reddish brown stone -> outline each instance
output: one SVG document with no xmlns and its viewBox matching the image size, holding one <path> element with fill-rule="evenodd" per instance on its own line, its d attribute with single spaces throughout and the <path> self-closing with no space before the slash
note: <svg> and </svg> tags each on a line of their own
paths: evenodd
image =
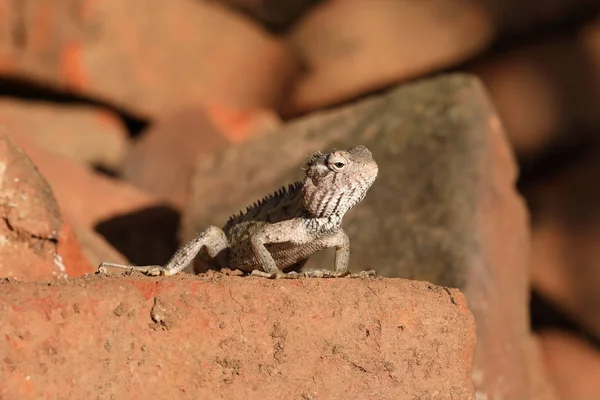
<svg viewBox="0 0 600 400">
<path fill-rule="evenodd" d="M 534 288 L 544 297 L 595 334 L 600 338 L 600 316 L 598 309 L 600 302 L 600 270 L 598 262 L 600 255 L 598 244 L 600 240 L 600 191 L 598 183 L 598 177 L 600 173 L 600 148 L 590 148 L 587 153 L 580 156 L 578 162 L 545 181 L 529 185 L 524 192 L 532 208 L 533 222 L 531 277 Z"/>
<path fill-rule="evenodd" d="M 542 348 L 546 366 L 561 398 L 565 400 L 593 400 L 598 398 L 600 393 L 600 382 L 598 378 L 600 374 L 600 350 L 575 335 L 558 331 L 550 331 L 541 333 L 539 339 Z"/>
<path fill-rule="evenodd" d="M 284 32 L 292 26 L 296 20 L 304 14 L 309 9 L 323 0 L 284 0 L 286 1 L 272 0 L 209 0 L 214 2 L 227 4 L 245 13 L 261 23 L 270 30 L 274 32 Z"/>
<path fill-rule="evenodd" d="M 479 3 L 471 1 L 447 1 L 331 0 L 313 8 L 290 33 L 290 40 L 298 50 L 307 70 L 305 75 L 299 79 L 292 92 L 287 113 L 296 114 L 347 101 L 402 80 L 408 79 L 456 64 L 479 52 L 488 45 L 492 38 L 493 26 L 485 10 Z"/>
<path fill-rule="evenodd" d="M 80 225 L 92 229 L 100 221 L 136 210 L 142 209 L 159 204 L 158 200 L 136 188 L 111 178 L 99 174 L 90 169 L 73 162 L 61 156 L 50 154 L 25 138 L 15 137 L 15 141 L 25 150 L 49 182 L 61 206 L 73 221 L 75 225 Z"/>
<path fill-rule="evenodd" d="M 95 271 L 97 263 L 91 263 L 89 257 L 85 254 L 85 250 L 82 245 L 79 239 L 75 234 L 71 226 L 64 217 L 59 236 L 57 246 L 57 253 L 60 257 L 62 262 L 65 267 L 66 276 L 71 277 L 77 277 L 87 273 Z"/>
<path fill-rule="evenodd" d="M 75 276 L 91 271 L 91 267 L 82 255 L 81 250 L 68 225 L 62 221 L 58 205 L 48 184 L 24 152 L 13 144 L 6 134 L 0 132 L 0 183 L 1 187 L 0 212 L 2 221 L 0 225 L 0 276 L 17 278 L 23 280 L 61 278 L 71 275 Z"/>
<path fill-rule="evenodd" d="M 100 233 L 120 252 L 127 256 L 133 263 L 140 264 L 154 263 L 162 264 L 166 262 L 176 249 L 177 243 L 176 229 L 179 218 L 176 210 L 155 198 L 124 182 L 104 176 L 64 158 L 47 152 L 20 137 L 18 141 L 31 157 L 50 183 L 62 208 L 78 228 L 94 230 Z"/>
<path fill-rule="evenodd" d="M 368 99 L 354 105 L 292 121 L 280 130 L 199 160 L 188 210 L 183 219 L 183 238 L 187 239 L 206 226 L 223 224 L 228 216 L 279 187 L 303 176 L 300 168 L 312 151 L 365 145 L 371 150 L 379 165 L 379 176 L 363 202 L 345 217 L 344 227 L 351 241 L 350 269 L 375 268 L 380 274 L 428 281 L 463 289 L 476 320 L 478 336 L 473 377 L 480 398 L 533 399 L 553 399 L 531 339 L 528 311 L 529 282 L 528 278 L 529 246 L 528 216 L 522 200 L 515 190 L 516 167 L 499 118 L 481 83 L 475 77 L 456 74 L 414 83 Z M 332 267 L 331 254 L 322 251 L 308 261 L 307 267 Z"/>
<path fill-rule="evenodd" d="M 473 318 L 460 291 L 426 283 L 392 279 L 309 279 L 283 282 L 249 277 L 228 277 L 217 273 L 199 277 L 181 276 L 154 279 L 136 276 L 101 277 L 91 276 L 53 285 L 0 283 L 0 323 L 3 333 L 0 353 L 1 397 L 27 399 L 65 397 L 72 398 L 169 398 L 186 399 L 211 398 L 244 399 L 400 399 L 433 398 L 474 399 L 474 391 L 470 376 L 475 336 Z"/>
<path fill-rule="evenodd" d="M 182 208 L 186 205 L 189 191 L 189 181 L 197 158 L 225 148 L 231 143 L 237 143 L 266 131 L 274 129 L 278 124 L 278 119 L 274 113 L 267 110 L 235 109 L 213 106 L 215 107 L 189 107 L 159 118 L 135 144 L 128 155 L 123 174 L 126 180 L 146 191 L 170 202 L 178 208 Z"/>
<path fill-rule="evenodd" d="M 523 157 L 535 156 L 557 141 L 600 129 L 600 114 L 596 111 L 600 105 L 600 86 L 593 84 L 600 81 L 600 68 L 595 68 L 590 62 L 591 51 L 588 46 L 584 46 L 586 35 L 580 36 L 572 34 L 512 49 L 507 52 L 482 61 L 468 67 L 469 70 L 479 75 L 488 89 L 503 121 L 510 141 L 518 156 Z M 600 55 L 600 46 L 597 51 Z"/>
<path fill-rule="evenodd" d="M 598 10 L 598 2 L 595 0 L 529 0 L 525 1 L 511 0 L 483 0 L 482 3 L 486 5 L 492 16 L 498 26 L 499 33 L 504 35 L 525 34 L 545 26 L 560 26 L 565 23 L 569 23 L 580 18 L 584 15 L 591 15 Z"/>
<path fill-rule="evenodd" d="M 11 100 L 0 100 L 0 124 L 13 136 L 24 136 L 49 152 L 62 155 L 76 162 L 99 166 L 112 170 L 118 170 L 121 166 L 128 147 L 128 133 L 119 118 L 110 112 L 89 106 L 59 105 L 53 103 Z"/>
<path fill-rule="evenodd" d="M 123 264 L 130 264 L 129 260 L 112 246 L 103 236 L 88 228 L 78 227 L 74 227 L 75 235 L 80 244 L 84 254 L 91 265 L 98 266 L 101 262 L 108 261 Z"/>
<path fill-rule="evenodd" d="M 297 66 L 285 42 L 269 35 L 257 24 L 237 13 L 214 3 L 203 1 L 175 0 L 166 2 L 158 0 L 102 1 L 66 0 L 11 2 L 2 0 L 0 6 L 7 11 L 0 14 L 0 25 L 7 30 L 0 38 L 0 71 L 3 75 L 29 79 L 63 90 L 68 90 L 107 101 L 135 113 L 152 117 L 188 104 L 200 103 L 248 107 L 276 107 Z"/>
</svg>

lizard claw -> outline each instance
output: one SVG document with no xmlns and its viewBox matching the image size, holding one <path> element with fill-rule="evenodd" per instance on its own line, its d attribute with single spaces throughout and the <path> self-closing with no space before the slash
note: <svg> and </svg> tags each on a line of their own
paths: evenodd
<svg viewBox="0 0 600 400">
<path fill-rule="evenodd" d="M 279 270 L 276 272 L 266 272 L 256 269 L 251 272 L 251 276 L 257 276 L 269 279 L 296 279 L 302 276 L 300 273 L 294 272 L 285 273 Z"/>
<path fill-rule="evenodd" d="M 354 278 L 374 277 L 378 275 L 377 274 L 375 270 L 366 270 L 358 273 L 350 274 L 349 277 Z"/>
</svg>

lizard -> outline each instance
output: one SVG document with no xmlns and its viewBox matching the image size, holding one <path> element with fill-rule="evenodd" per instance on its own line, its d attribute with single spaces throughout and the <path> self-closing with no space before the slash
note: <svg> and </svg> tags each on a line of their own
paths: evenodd
<svg viewBox="0 0 600 400">
<path fill-rule="evenodd" d="M 342 226 L 343 216 L 352 208 L 362 201 L 378 174 L 378 166 L 368 148 L 361 145 L 347 150 L 337 150 L 324 154 L 318 151 L 307 158 L 304 180 L 282 188 L 250 206 L 243 212 L 233 215 L 222 228 L 211 225 L 178 249 L 165 266 L 154 265 L 137 266 L 103 262 L 98 267 L 99 272 L 106 272 L 106 266 L 140 271 L 149 276 L 167 276 L 176 274 L 188 266 L 203 248 L 212 263 L 221 268 L 234 267 L 251 275 L 269 278 L 368 276 L 376 275 L 373 270 L 350 274 L 349 269 L 350 241 Z M 298 272 L 311 255 L 326 248 L 335 248 L 334 270 L 318 269 Z M 295 269 L 286 274 L 285 269 Z"/>
</svg>

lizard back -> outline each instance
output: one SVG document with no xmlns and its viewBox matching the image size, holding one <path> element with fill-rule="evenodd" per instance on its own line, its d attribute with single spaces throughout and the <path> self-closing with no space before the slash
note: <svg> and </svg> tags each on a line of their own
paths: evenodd
<svg viewBox="0 0 600 400">
<path fill-rule="evenodd" d="M 299 181 L 289 185 L 281 187 L 280 189 L 256 202 L 247 208 L 246 211 L 232 215 L 223 227 L 223 231 L 227 234 L 235 226 L 243 222 L 254 221 L 262 221 L 272 223 L 283 221 L 301 215 L 303 209 L 301 200 L 303 183 Z"/>
</svg>

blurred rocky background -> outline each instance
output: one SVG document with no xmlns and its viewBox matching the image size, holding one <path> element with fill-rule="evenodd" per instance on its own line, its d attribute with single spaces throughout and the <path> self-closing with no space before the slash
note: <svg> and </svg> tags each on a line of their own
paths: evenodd
<svg viewBox="0 0 600 400">
<path fill-rule="evenodd" d="M 503 128 L 482 123 L 481 131 L 503 131 L 519 168 L 516 185 L 528 208 L 527 228 L 520 229 L 520 212 L 502 210 L 504 226 L 494 238 L 499 247 L 517 237 L 529 246 L 523 266 L 507 265 L 515 259 L 501 254 L 493 267 L 513 272 L 502 279 L 525 285 L 530 296 L 506 312 L 526 316 L 543 370 L 528 373 L 542 376 L 526 396 L 500 397 L 479 390 L 478 400 L 527 398 L 577 400 L 600 400 L 600 225 L 600 0 L 147 0 L 0 0 L 0 108 L 2 196 L 1 276 L 28 279 L 79 275 L 103 261 L 162 264 L 200 224 L 256 200 L 254 190 L 291 180 L 290 174 L 314 143 L 336 144 L 338 139 L 322 140 L 331 130 L 386 130 L 386 119 L 373 125 L 351 106 L 381 96 L 393 88 L 456 73 L 478 77 L 491 101 L 490 115 L 498 114 Z M 272 154 L 293 142 L 299 159 L 273 156 L 276 172 L 262 173 Z M 388 262 L 381 275 L 426 279 L 428 274 L 411 273 Z M 467 95 L 469 108 L 487 110 L 486 99 Z M 436 164 L 436 152 L 424 151 L 424 164 Z M 414 97 L 435 88 L 416 85 Z M 434 274 L 429 279 L 442 284 L 454 283 Z M 459 159 L 465 150 L 458 143 L 454 150 Z M 254 153 L 262 164 L 247 165 Z M 340 119 L 327 117 L 341 106 Z M 419 182 L 417 171 L 404 178 Z M 523 382 L 501 382 L 497 385 L 517 386 Z M 486 299 L 469 300 L 471 307 Z M 491 188 L 487 196 L 502 196 Z M 490 379 L 474 375 L 474 382 Z M 399 108 L 410 113 L 410 103 Z M 470 283 L 457 283 L 463 290 Z M 524 393 L 516 389 L 502 393 Z"/>
</svg>

